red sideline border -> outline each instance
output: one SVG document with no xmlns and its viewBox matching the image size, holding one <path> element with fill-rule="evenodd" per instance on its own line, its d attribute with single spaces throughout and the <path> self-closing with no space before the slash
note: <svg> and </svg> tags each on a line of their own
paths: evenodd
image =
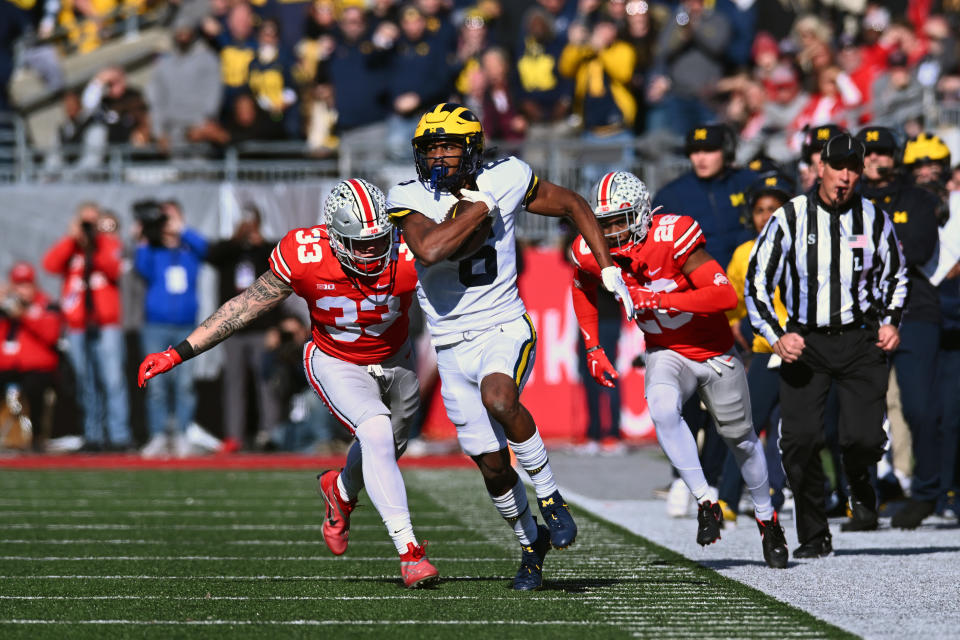
<svg viewBox="0 0 960 640">
<path fill-rule="evenodd" d="M 177 459 L 173 458 L 146 459 L 135 454 L 69 455 L 25 455 L 0 459 L 0 469 L 43 470 L 63 469 L 126 470 L 287 470 L 338 468 L 345 462 L 345 455 L 314 456 L 279 454 L 237 454 Z M 464 454 L 400 458 L 399 464 L 402 468 L 426 469 L 474 467 L 473 461 Z"/>
</svg>

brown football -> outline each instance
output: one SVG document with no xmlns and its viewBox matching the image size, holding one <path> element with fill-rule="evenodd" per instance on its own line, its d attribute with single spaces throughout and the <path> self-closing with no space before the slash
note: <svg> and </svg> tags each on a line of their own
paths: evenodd
<svg viewBox="0 0 960 640">
<path fill-rule="evenodd" d="M 486 240 L 490 237 L 493 223 L 493 219 L 487 216 L 478 226 L 464 241 L 456 251 L 448 257 L 449 260 L 457 261 L 470 256 L 475 253 L 485 244 Z M 461 201 L 457 201 L 450 209 L 447 214 L 446 218 L 451 218 Z"/>
</svg>

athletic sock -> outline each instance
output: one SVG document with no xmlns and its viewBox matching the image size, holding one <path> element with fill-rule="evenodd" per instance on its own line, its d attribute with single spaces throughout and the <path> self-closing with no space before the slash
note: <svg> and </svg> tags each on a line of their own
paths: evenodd
<svg viewBox="0 0 960 640">
<path fill-rule="evenodd" d="M 739 465 L 744 482 L 750 494 L 755 506 L 756 517 L 761 520 L 768 520 L 772 518 L 774 510 L 772 504 L 766 462 L 762 445 L 756 435 L 752 431 L 743 441 L 732 445 L 733 453 Z"/>
<path fill-rule="evenodd" d="M 416 546 L 420 546 L 414 534 L 409 512 L 405 514 L 400 514 L 390 517 L 384 519 L 384 523 L 399 555 L 407 552 L 407 544 L 412 543 Z"/>
<path fill-rule="evenodd" d="M 536 523 L 530 511 L 525 488 L 522 482 L 518 479 L 514 487 L 502 496 L 490 496 L 493 503 L 502 516 L 512 527 L 518 539 L 522 545 L 530 545 L 537 539 L 537 528 Z"/>
<path fill-rule="evenodd" d="M 523 442 L 513 442 L 508 440 L 510 447 L 513 451 L 519 464 L 528 474 L 533 482 L 537 498 L 544 498 L 554 493 L 558 488 L 552 473 L 547 453 L 539 432 L 535 431 L 532 437 Z"/>
</svg>

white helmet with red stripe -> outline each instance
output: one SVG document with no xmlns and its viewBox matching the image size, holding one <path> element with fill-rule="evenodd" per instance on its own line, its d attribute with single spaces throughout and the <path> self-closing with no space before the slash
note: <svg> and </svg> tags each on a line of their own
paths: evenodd
<svg viewBox="0 0 960 640">
<path fill-rule="evenodd" d="M 332 249 L 343 267 L 360 275 L 369 276 L 381 274 L 389 265 L 396 240 L 396 231 L 386 212 L 384 193 L 376 186 L 362 179 L 347 179 L 336 185 L 326 199 L 324 205 L 324 218 Z"/>
<path fill-rule="evenodd" d="M 653 215 L 651 211 L 650 196 L 644 182 L 632 173 L 624 171 L 616 171 L 605 174 L 593 188 L 591 204 L 595 215 L 603 227 L 612 225 L 617 217 L 624 217 L 625 225 L 617 225 L 614 231 L 604 230 L 604 234 L 612 248 L 621 247 L 632 242 L 639 242 L 644 239 L 651 224 Z"/>
</svg>

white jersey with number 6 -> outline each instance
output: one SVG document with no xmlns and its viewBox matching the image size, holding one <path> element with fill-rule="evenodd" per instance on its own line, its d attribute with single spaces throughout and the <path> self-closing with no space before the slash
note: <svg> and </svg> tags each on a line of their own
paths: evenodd
<svg viewBox="0 0 960 640">
<path fill-rule="evenodd" d="M 476 177 L 477 189 L 491 194 L 498 204 L 491 235 L 483 246 L 471 256 L 458 260 L 445 260 L 428 267 L 416 263 L 418 278 L 418 298 L 435 343 L 450 341 L 464 332 L 481 330 L 522 316 L 526 310 L 516 287 L 517 271 L 515 236 L 516 214 L 535 197 L 538 181 L 528 164 L 512 156 L 485 164 Z M 444 220 L 452 206 L 459 200 L 448 192 L 435 192 L 417 179 L 395 185 L 387 195 L 388 212 L 394 220 L 416 211 L 438 223 Z"/>
</svg>

